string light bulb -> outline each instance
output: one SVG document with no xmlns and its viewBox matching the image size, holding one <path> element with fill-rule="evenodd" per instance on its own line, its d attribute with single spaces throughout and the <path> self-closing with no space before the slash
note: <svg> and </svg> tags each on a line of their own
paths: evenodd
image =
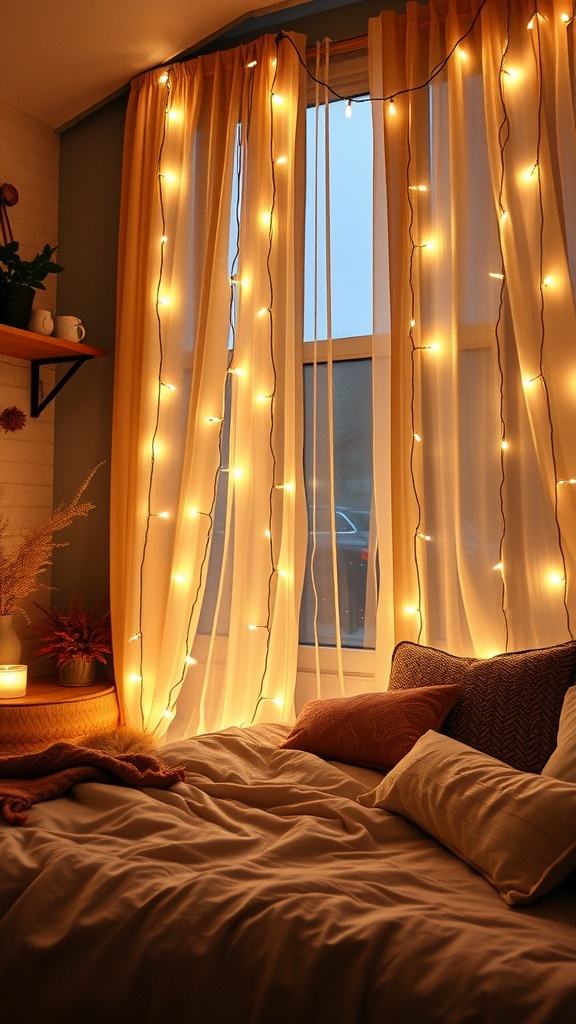
<svg viewBox="0 0 576 1024">
<path fill-rule="evenodd" d="M 351 118 L 352 114 L 352 103 L 351 99 L 348 99 L 346 105 L 345 111 L 345 115 L 347 118 Z"/>
</svg>

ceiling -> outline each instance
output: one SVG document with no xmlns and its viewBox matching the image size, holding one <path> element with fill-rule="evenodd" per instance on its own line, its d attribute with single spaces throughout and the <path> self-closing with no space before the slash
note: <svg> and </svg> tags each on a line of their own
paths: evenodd
<svg viewBox="0 0 576 1024">
<path fill-rule="evenodd" d="M 294 6 L 303 0 L 185 0 L 25 0 L 2 3 L 0 49 L 0 99 L 55 128 L 61 128 L 122 89 L 135 75 L 175 57 L 237 22 L 259 13 Z"/>
</svg>

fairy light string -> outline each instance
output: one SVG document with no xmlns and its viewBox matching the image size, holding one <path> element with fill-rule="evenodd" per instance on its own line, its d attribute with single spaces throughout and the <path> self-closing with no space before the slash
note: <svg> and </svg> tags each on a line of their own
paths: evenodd
<svg viewBox="0 0 576 1024">
<path fill-rule="evenodd" d="M 546 344 L 546 325 L 545 320 L 546 300 L 545 296 L 546 282 L 544 271 L 544 240 L 545 218 L 541 165 L 542 133 L 542 115 L 544 95 L 541 22 L 545 20 L 540 14 L 536 2 L 532 21 L 531 36 L 536 68 L 538 88 L 537 121 L 537 135 L 535 164 L 537 179 L 539 222 L 539 306 L 540 334 L 539 357 L 539 377 L 542 383 L 549 431 L 550 454 L 554 479 L 553 510 L 557 539 L 558 551 L 562 567 L 562 594 L 567 630 L 570 638 L 574 640 L 568 603 L 568 575 L 559 512 L 558 484 L 559 480 L 557 461 L 555 435 L 550 392 L 547 377 L 544 371 L 544 359 Z"/>
<path fill-rule="evenodd" d="M 507 0 L 506 22 L 504 44 L 499 69 L 498 86 L 502 115 L 498 135 L 499 143 L 500 173 L 498 197 L 498 240 L 501 264 L 498 312 L 495 325 L 495 341 L 499 389 L 499 414 L 501 430 L 499 499 L 501 530 L 499 541 L 499 557 L 496 569 L 500 574 L 500 602 L 504 625 L 504 650 L 508 652 L 509 640 L 509 622 L 507 610 L 507 588 L 504 564 L 507 525 L 505 507 L 506 467 L 505 456 L 506 451 L 505 382 L 501 328 L 506 296 L 505 264 L 502 234 L 506 213 L 503 202 L 505 182 L 505 155 L 510 136 L 510 126 L 504 85 L 510 41 L 511 0 Z"/>
<path fill-rule="evenodd" d="M 144 578 L 150 535 L 151 521 L 159 513 L 154 513 L 152 507 L 152 499 L 156 462 L 156 445 L 160 421 L 162 374 L 164 355 L 163 328 L 161 312 L 161 299 L 164 274 L 164 252 L 166 233 L 166 214 L 164 192 L 163 159 L 167 136 L 171 102 L 171 68 L 167 68 L 161 77 L 164 88 L 164 114 L 157 161 L 157 173 L 156 177 L 161 226 L 161 232 L 158 275 L 155 300 L 155 313 L 157 328 L 158 373 L 153 425 L 150 444 L 150 464 L 146 500 L 146 512 L 139 573 L 138 629 L 133 639 L 139 641 L 139 704 L 142 728 L 147 727 L 144 705 L 144 648 L 143 623 Z"/>
<path fill-rule="evenodd" d="M 269 397 L 270 401 L 270 413 L 268 437 L 268 445 L 271 463 L 271 478 L 268 495 L 268 520 L 267 537 L 270 568 L 267 581 L 265 630 L 266 634 L 262 671 L 256 699 L 250 723 L 254 723 L 260 706 L 264 701 L 272 699 L 265 694 L 265 689 L 271 648 L 273 608 L 275 591 L 278 585 L 279 571 L 274 552 L 275 537 L 273 529 L 274 521 L 274 503 L 275 493 L 278 486 L 278 462 L 274 445 L 275 431 L 275 409 L 277 398 L 278 378 L 275 352 L 274 283 L 272 269 L 277 193 L 275 150 L 275 90 L 278 74 L 279 38 L 275 39 L 275 56 L 268 103 L 270 123 L 269 154 L 271 198 L 268 226 L 268 241 L 266 253 L 266 276 L 268 287 L 267 313 L 268 317 L 268 350 L 273 383 Z"/>
</svg>

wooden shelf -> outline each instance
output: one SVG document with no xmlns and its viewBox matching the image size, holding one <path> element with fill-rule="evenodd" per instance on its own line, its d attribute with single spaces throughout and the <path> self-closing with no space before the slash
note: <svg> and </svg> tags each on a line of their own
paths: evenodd
<svg viewBox="0 0 576 1024">
<path fill-rule="evenodd" d="M 37 418 L 42 411 L 55 397 L 73 375 L 86 360 L 106 355 L 105 350 L 80 343 L 71 342 L 0 324 L 0 354 L 27 360 L 31 365 L 30 414 L 33 418 Z M 58 381 L 46 397 L 40 400 L 40 366 L 53 363 L 67 363 L 71 364 L 66 372 Z"/>
<path fill-rule="evenodd" d="M 0 324 L 0 354 L 23 359 L 30 361 L 39 359 L 48 361 L 67 356 L 73 359 L 82 356 L 89 358 L 107 355 L 105 350 L 80 343 L 70 342 L 51 336 L 42 335 L 29 331 Z"/>
</svg>

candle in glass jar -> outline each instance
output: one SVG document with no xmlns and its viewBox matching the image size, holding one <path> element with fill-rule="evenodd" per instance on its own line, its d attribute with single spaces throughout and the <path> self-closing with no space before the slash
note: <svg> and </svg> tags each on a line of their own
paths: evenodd
<svg viewBox="0 0 576 1024">
<path fill-rule="evenodd" d="M 7 699 L 25 696 L 26 692 L 27 672 L 27 665 L 0 665 L 0 699 Z"/>
</svg>

